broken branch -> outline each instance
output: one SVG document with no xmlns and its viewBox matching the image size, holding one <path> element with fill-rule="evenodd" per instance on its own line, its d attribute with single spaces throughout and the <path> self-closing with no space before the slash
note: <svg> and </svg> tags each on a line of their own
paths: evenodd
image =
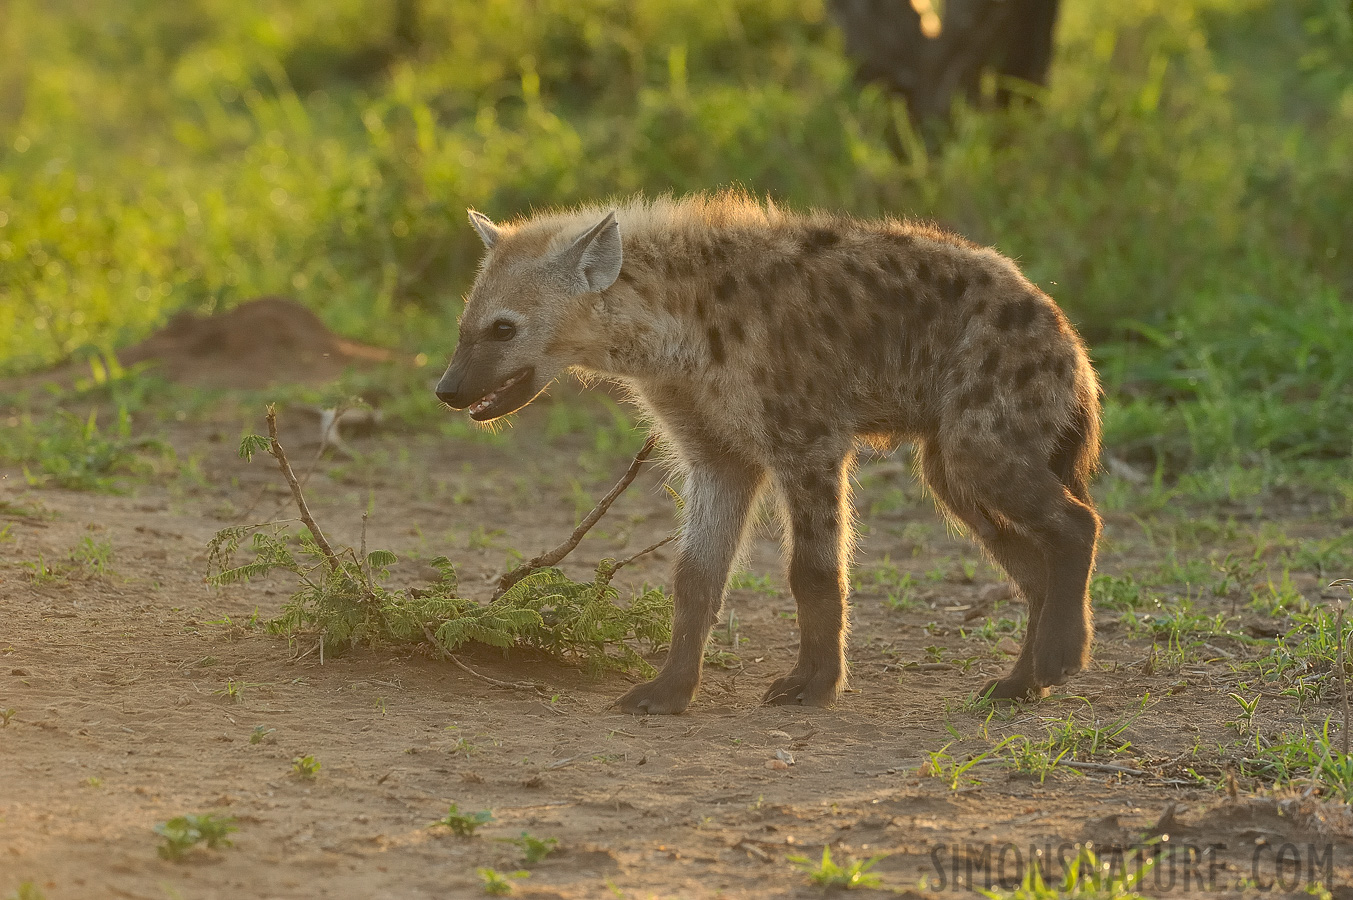
<svg viewBox="0 0 1353 900">
<path fill-rule="evenodd" d="M 270 404 L 267 409 L 266 420 L 268 425 L 270 441 L 269 453 L 276 459 L 283 474 L 290 487 L 302 521 L 312 535 L 333 571 L 338 571 L 341 567 L 339 560 L 311 515 L 302 492 L 301 487 L 289 463 L 278 438 L 275 407 Z"/>
<path fill-rule="evenodd" d="M 624 475 L 587 515 L 568 539 L 553 549 L 542 553 L 522 565 L 500 576 L 497 588 L 490 602 L 499 598 L 521 580 L 534 571 L 557 564 L 575 548 L 586 534 L 606 513 L 615 500 L 628 488 L 655 447 L 657 439 L 656 435 L 651 435 L 634 458 Z"/>
</svg>

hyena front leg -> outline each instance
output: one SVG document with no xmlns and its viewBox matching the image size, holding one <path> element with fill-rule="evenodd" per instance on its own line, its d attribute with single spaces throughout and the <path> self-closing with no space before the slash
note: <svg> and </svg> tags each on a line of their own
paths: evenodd
<svg viewBox="0 0 1353 900">
<path fill-rule="evenodd" d="M 789 582 L 796 601 L 800 640 L 798 659 L 792 671 L 772 683 L 762 702 L 775 705 L 797 704 L 826 707 L 834 704 L 846 682 L 845 644 L 847 628 L 847 570 L 850 539 L 850 512 L 846 484 L 850 458 L 838 458 L 821 465 L 811 465 L 780 474 L 788 521 L 787 536 L 790 543 Z"/>
<path fill-rule="evenodd" d="M 631 689 L 614 703 L 621 711 L 637 714 L 679 714 L 688 706 L 699 686 L 705 646 L 723 602 L 730 568 L 743 540 L 751 508 L 763 482 L 763 472 L 753 467 L 723 461 L 694 468 L 686 484 L 685 510 L 686 518 L 673 580 L 674 618 L 671 646 L 665 663 L 655 679 Z"/>
</svg>

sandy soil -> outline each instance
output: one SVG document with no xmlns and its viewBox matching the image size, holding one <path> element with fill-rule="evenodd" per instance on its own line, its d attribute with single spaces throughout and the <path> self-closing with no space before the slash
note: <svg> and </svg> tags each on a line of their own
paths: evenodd
<svg viewBox="0 0 1353 900">
<path fill-rule="evenodd" d="M 900 461 L 874 461 L 861 470 L 862 570 L 888 560 L 915 577 L 914 606 L 893 610 L 869 582 L 853 594 L 852 689 L 833 711 L 759 706 L 764 686 L 792 665 L 797 637 L 774 534 L 763 529 L 747 565 L 752 577 L 730 593 L 738 660 L 710 671 L 698 700 L 682 717 L 631 718 L 606 708 L 630 683 L 618 674 L 595 680 L 560 664 L 482 649 L 463 657 L 488 676 L 544 684 L 543 695 L 497 689 L 443 662 L 406 649 L 370 648 L 323 660 L 255 625 L 276 613 L 292 587 L 282 577 L 219 589 L 205 585 L 206 543 L 219 527 L 287 509 L 285 489 L 265 456 L 246 464 L 234 454 L 240 433 L 262 430 L 261 411 L 230 408 L 174 427 L 168 435 L 180 459 L 196 458 L 202 478 L 179 477 L 112 496 L 27 487 L 19 469 L 0 470 L 0 712 L 0 897 L 31 881 L 47 898 L 483 897 L 478 867 L 517 871 L 522 853 L 502 838 L 558 838 L 559 849 L 516 883 L 517 896 L 573 898 L 822 897 L 787 856 L 884 857 L 872 870 L 899 893 L 962 892 L 1016 872 L 1032 851 L 1091 841 L 1108 854 L 1163 830 L 1174 847 L 1212 848 L 1194 865 L 1159 866 L 1146 894 L 1237 896 L 1247 880 L 1300 888 L 1318 876 L 1340 896 L 1353 897 L 1353 819 L 1347 806 L 1240 781 L 1228 795 L 1221 755 L 1206 748 L 1233 742 L 1236 644 L 1171 671 L 1113 615 L 1101 613 L 1094 666 L 1068 686 L 1076 694 L 994 712 L 963 710 L 964 698 L 1011 662 L 1011 638 L 974 635 L 987 613 L 1010 618 L 1022 613 L 966 537 L 949 534 Z M 428 558 L 444 552 L 460 563 L 465 590 L 485 597 L 513 547 L 529 554 L 558 542 L 575 524 L 578 492 L 597 497 L 624 468 L 626 456 L 612 453 L 600 466 L 587 434 L 547 437 L 535 406 L 500 445 L 385 433 L 353 441 L 372 463 L 323 462 L 308 485 L 308 497 L 334 543 L 357 544 L 362 509 L 373 503 L 367 543 L 399 553 L 394 583 L 425 580 Z M 1012 732 L 1039 736 L 1068 715 L 1085 724 L 1129 717 L 1129 749 L 1086 769 L 1055 768 L 1044 780 L 984 761 L 955 782 L 923 774 L 934 750 L 960 760 Z M 646 547 L 675 524 L 658 471 L 646 471 L 564 567 L 581 576 L 596 559 Z M 239 828 L 231 848 L 195 849 L 180 863 L 159 859 L 153 826 L 180 814 L 233 815 Z M 1156 553 L 1136 515 L 1110 512 L 1102 570 L 1119 571 Z M 1306 535 L 1339 530 L 1300 504 L 1268 502 L 1262 523 Z M 1260 709 L 1264 732 L 1322 722 L 1336 707 L 1324 700 L 1298 717 L 1274 695 Z M 431 826 L 452 804 L 494 816 L 473 838 Z M 635 565 L 625 584 L 666 583 L 670 561 L 661 551 Z M 313 427 L 283 413 L 284 441 L 303 457 L 314 450 Z M 112 546 L 107 573 L 71 559 L 85 538 Z M 309 754 L 323 765 L 313 781 L 295 776 L 291 760 Z M 1320 582 L 1302 575 L 1297 588 L 1320 601 Z M 1249 526 L 1215 543 L 1245 546 Z"/>
</svg>

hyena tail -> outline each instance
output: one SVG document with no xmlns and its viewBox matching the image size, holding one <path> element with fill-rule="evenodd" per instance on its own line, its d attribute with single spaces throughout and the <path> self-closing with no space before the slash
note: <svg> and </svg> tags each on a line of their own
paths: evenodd
<svg viewBox="0 0 1353 900">
<path fill-rule="evenodd" d="M 1090 504 L 1089 481 L 1098 465 L 1100 450 L 1100 414 L 1097 387 L 1091 385 L 1089 389 L 1078 392 L 1078 401 L 1070 421 L 1059 434 L 1049 465 L 1059 479 L 1078 500 Z"/>
</svg>

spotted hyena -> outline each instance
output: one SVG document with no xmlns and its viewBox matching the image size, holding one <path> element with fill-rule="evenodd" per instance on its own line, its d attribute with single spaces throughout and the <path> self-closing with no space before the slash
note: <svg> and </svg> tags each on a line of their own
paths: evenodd
<svg viewBox="0 0 1353 900">
<path fill-rule="evenodd" d="M 894 220 L 869 221 L 824 213 L 792 214 L 733 193 L 543 214 L 502 226 L 473 211 L 469 217 L 488 249 L 461 319 L 459 342 L 436 396 L 482 422 L 519 410 L 568 369 L 624 382 L 671 447 L 685 479 L 685 525 L 674 575 L 675 615 L 670 653 L 658 677 L 618 698 L 619 708 L 636 713 L 680 713 L 697 693 L 705 644 L 724 600 L 727 578 L 759 496 L 770 490 L 783 509 L 790 578 L 801 636 L 797 663 L 764 695 L 767 703 L 831 706 L 844 686 L 851 528 L 850 473 L 860 444 L 884 448 L 915 441 L 924 479 L 947 513 L 966 527 L 1010 577 L 1028 603 L 1028 634 L 1011 672 L 983 688 L 994 698 L 1037 698 L 1086 666 L 1093 631 L 1087 590 L 1101 524 L 1087 488 L 1099 446 L 1098 385 L 1084 346 L 1062 311 L 1006 258 L 932 226 Z"/>
</svg>

